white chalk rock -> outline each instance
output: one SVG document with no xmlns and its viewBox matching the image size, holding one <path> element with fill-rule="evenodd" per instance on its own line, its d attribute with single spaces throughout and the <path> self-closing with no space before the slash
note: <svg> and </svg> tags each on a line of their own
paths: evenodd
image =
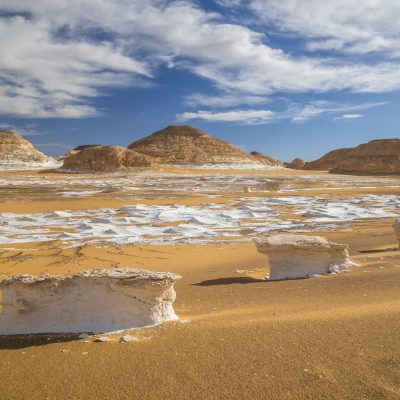
<svg viewBox="0 0 400 400">
<path fill-rule="evenodd" d="M 173 303 L 175 299 L 174 282 L 182 277 L 178 275 L 165 272 L 156 272 L 138 269 L 122 268 L 121 269 L 91 270 L 68 276 L 54 275 L 44 275 L 40 276 L 22 275 L 8 278 L 0 282 L 0 335 L 43 333 L 76 333 L 87 332 L 100 333 L 153 325 L 177 318 L 173 308 Z"/>
<path fill-rule="evenodd" d="M 399 251 L 400 249 L 400 219 L 397 219 L 394 223 L 393 225 L 392 225 L 396 235 L 398 243 L 399 243 Z"/>
<path fill-rule="evenodd" d="M 344 244 L 333 243 L 320 236 L 313 236 L 286 234 L 272 234 L 260 240 L 256 240 L 257 249 L 261 253 L 268 255 L 270 264 L 270 273 L 269 280 L 293 279 L 306 278 L 315 275 L 320 275 L 340 272 L 356 264 L 349 259 L 348 246 Z"/>
</svg>

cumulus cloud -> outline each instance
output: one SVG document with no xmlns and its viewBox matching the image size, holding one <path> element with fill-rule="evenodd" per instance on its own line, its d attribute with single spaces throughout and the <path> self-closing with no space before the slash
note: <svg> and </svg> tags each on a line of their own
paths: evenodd
<svg viewBox="0 0 400 400">
<path fill-rule="evenodd" d="M 249 105 L 262 104 L 265 98 L 278 92 L 297 93 L 343 90 L 358 92 L 383 92 L 400 89 L 400 71 L 398 63 L 388 58 L 371 63 L 362 61 L 352 62 L 346 58 L 318 57 L 313 54 L 293 55 L 270 45 L 265 34 L 238 23 L 228 23 L 223 15 L 205 10 L 188 0 L 35 0 L 1 0 L 0 5 L 0 52 L 0 113 L 13 114 L 21 116 L 78 118 L 97 115 L 98 111 L 89 100 L 104 93 L 110 87 L 140 84 L 156 77 L 158 65 L 166 65 L 170 68 L 182 68 L 209 80 L 220 92 L 216 97 L 194 94 L 186 99 L 187 104 L 208 107 L 236 107 L 245 103 Z M 356 40 L 366 29 L 385 28 L 387 32 L 378 42 L 398 40 L 390 33 L 395 30 L 394 22 L 385 27 L 387 12 L 367 14 L 363 5 L 343 1 L 331 2 L 339 7 L 333 12 L 326 2 L 307 0 L 309 7 L 300 7 L 301 0 L 279 1 L 245 1 L 235 0 L 232 4 L 235 8 L 248 3 L 265 21 L 287 31 L 298 12 L 299 21 L 290 29 L 314 40 L 308 44 L 309 49 L 324 46 L 349 49 L 356 46 L 373 46 L 372 38 Z M 351 44 L 344 41 L 345 35 L 335 33 L 342 22 L 352 39 Z M 352 3 L 356 22 L 353 33 L 348 15 L 350 9 L 346 3 Z M 393 22 L 397 11 L 396 2 L 390 0 Z M 324 34 L 318 33 L 326 21 L 329 26 Z M 315 8 L 316 16 L 312 18 L 307 12 Z M 331 23 L 328 14 L 337 16 Z M 215 116 L 224 113 L 209 113 Z M 371 0 L 367 4 L 379 3 Z M 368 12 L 378 8 L 367 8 Z"/>
</svg>

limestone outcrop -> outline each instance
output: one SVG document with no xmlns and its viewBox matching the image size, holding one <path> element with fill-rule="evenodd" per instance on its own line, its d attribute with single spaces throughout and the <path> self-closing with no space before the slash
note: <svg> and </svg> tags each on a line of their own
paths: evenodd
<svg viewBox="0 0 400 400">
<path fill-rule="evenodd" d="M 332 173 L 359 174 L 374 175 L 374 174 L 391 175 L 400 175 L 400 139 L 382 139 L 378 140 L 373 140 L 365 144 L 361 144 L 350 151 L 346 158 L 331 170 Z"/>
<path fill-rule="evenodd" d="M 270 271 L 269 280 L 277 280 L 306 278 L 315 275 L 321 275 L 340 272 L 356 264 L 349 259 L 348 249 L 347 245 L 330 242 L 324 238 L 319 236 L 298 235 L 290 234 L 272 234 L 262 239 L 256 240 L 257 249 L 260 253 L 265 254 L 269 257 Z"/>
<path fill-rule="evenodd" d="M 397 219 L 394 223 L 393 225 L 392 225 L 396 235 L 399 246 L 399 251 L 400 249 L 400 219 Z"/>
<path fill-rule="evenodd" d="M 11 277 L 0 282 L 0 335 L 8 335 L 42 333 L 76 333 L 87 332 L 94 333 L 109 332 L 158 324 L 177 318 L 173 308 L 175 297 L 173 283 L 181 277 L 173 273 L 148 271 L 139 269 L 121 268 L 122 269 L 90 270 L 69 276 L 53 275 L 43 275 L 39 276 L 23 275 Z"/>
<path fill-rule="evenodd" d="M 151 157 L 153 159 L 162 164 L 183 165 L 222 164 L 260 164 L 254 157 L 235 146 L 225 141 L 219 140 L 200 130 L 190 126 L 169 126 L 166 128 L 154 133 L 149 136 L 131 143 L 128 148 Z"/>
<path fill-rule="evenodd" d="M 341 149 L 337 149 L 329 152 L 320 158 L 313 161 L 307 162 L 303 165 L 302 169 L 311 170 L 315 170 L 328 171 L 334 168 L 339 164 L 345 160 L 349 155 L 352 152 L 353 148 L 343 148 Z"/>
<path fill-rule="evenodd" d="M 116 146 L 91 146 L 83 146 L 72 152 L 63 159 L 63 164 L 62 169 L 69 171 L 79 171 L 83 172 L 90 171 L 112 171 L 127 170 L 139 168 L 151 167 L 152 161 L 150 157 L 122 147 Z"/>
<path fill-rule="evenodd" d="M 0 130 L 0 168 L 9 168 L 21 166 L 22 167 L 26 167 L 44 164 L 54 161 L 51 157 L 48 157 L 39 151 L 35 149 L 31 143 L 16 133 L 11 131 Z"/>
</svg>

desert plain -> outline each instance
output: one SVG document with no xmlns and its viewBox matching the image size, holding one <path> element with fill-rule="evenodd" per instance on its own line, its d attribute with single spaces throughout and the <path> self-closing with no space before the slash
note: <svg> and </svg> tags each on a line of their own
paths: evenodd
<svg viewBox="0 0 400 400">
<path fill-rule="evenodd" d="M 119 340 L 127 332 L 108 334 L 108 342 L 95 342 L 100 335 L 89 336 L 40 334 L 36 335 L 0 336 L 0 399 L 400 399 L 400 254 L 392 224 L 400 215 L 400 182 L 398 177 L 335 175 L 324 172 L 283 169 L 235 169 L 158 167 L 152 170 L 103 174 L 70 174 L 48 170 L 2 171 L 0 175 L 0 278 L 23 274 L 69 274 L 89 269 L 128 267 L 177 273 L 183 277 L 174 285 L 177 295 L 174 307 L 179 319 L 156 326 L 128 331 L 133 340 L 126 343 Z M 357 265 L 342 273 L 295 280 L 268 281 L 264 279 L 269 273 L 268 257 L 258 252 L 253 239 L 279 231 L 323 236 L 332 241 L 349 245 L 350 257 Z"/>
</svg>

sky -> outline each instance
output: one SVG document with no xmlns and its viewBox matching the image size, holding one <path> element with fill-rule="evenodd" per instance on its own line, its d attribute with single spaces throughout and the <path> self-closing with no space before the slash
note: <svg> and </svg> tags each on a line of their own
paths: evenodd
<svg viewBox="0 0 400 400">
<path fill-rule="evenodd" d="M 0 128 L 17 131 L 48 155 L 61 155 L 73 147 L 84 144 L 127 145 L 133 141 L 172 124 L 192 125 L 248 151 L 256 150 L 285 161 L 298 157 L 311 161 L 336 148 L 351 147 L 374 139 L 400 137 L 400 1 L 394 0 L 175 0 L 0 0 Z"/>
</svg>

